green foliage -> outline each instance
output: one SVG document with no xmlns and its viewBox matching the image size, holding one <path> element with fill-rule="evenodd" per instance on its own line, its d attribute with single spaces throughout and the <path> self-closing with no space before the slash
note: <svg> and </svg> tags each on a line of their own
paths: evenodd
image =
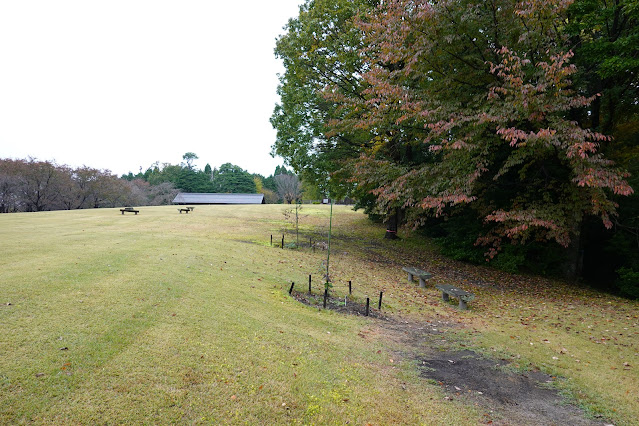
<svg viewBox="0 0 639 426">
<path fill-rule="evenodd" d="M 211 184 L 212 192 L 223 193 L 256 193 L 256 186 L 252 175 L 238 166 L 228 163 L 224 163 L 219 169 L 215 168 L 212 173 L 211 178 Z"/>
<path fill-rule="evenodd" d="M 275 174 L 262 179 L 262 183 L 263 187 L 271 191 L 276 192 L 277 188 L 276 183 L 274 178 Z"/>
<path fill-rule="evenodd" d="M 401 209 L 408 223 L 416 227 L 432 224 L 433 219 L 463 211 L 453 208 L 466 205 L 474 208 L 477 233 L 472 241 L 464 228 L 447 232 L 441 241 L 454 257 L 478 261 L 477 253 L 484 251 L 500 268 L 512 271 L 541 264 L 540 271 L 562 270 L 542 253 L 579 241 L 585 217 L 594 216 L 609 230 L 624 209 L 625 199 L 617 211 L 618 200 L 634 193 L 625 172 L 604 158 L 604 153 L 628 166 L 636 156 L 637 124 L 637 1 L 631 0 L 610 3 L 597 0 L 517 2 L 510 0 L 488 2 L 472 0 L 435 2 L 398 0 L 385 2 L 308 1 L 280 39 L 276 51 L 286 66 L 279 91 L 281 98 L 271 120 L 279 135 L 273 150 L 311 182 L 331 181 L 332 187 L 351 194 L 367 212 L 382 218 Z M 576 264 L 568 249 L 557 258 Z"/>
<path fill-rule="evenodd" d="M 288 170 L 285 166 L 278 166 L 280 165 L 276 166 L 273 176 L 284 175 L 294 174 L 293 172 Z"/>
<path fill-rule="evenodd" d="M 489 247 L 489 257 L 496 257 L 504 238 L 521 244 L 537 240 L 552 241 L 568 247 L 584 215 L 597 215 L 608 228 L 616 207 L 609 194 L 629 195 L 632 190 L 623 179 L 623 174 L 603 162 L 596 147 L 608 137 L 583 128 L 568 116 L 574 109 L 588 106 L 591 100 L 572 92 L 569 78 L 576 70 L 568 64 L 573 54 L 564 52 L 556 43 L 562 36 L 556 31 L 562 19 L 560 8 L 549 14 L 543 3 L 519 4 L 502 0 L 495 12 L 491 3 L 470 1 L 424 4 L 422 8 L 413 9 L 408 1 L 394 1 L 379 9 L 362 26 L 369 46 L 363 52 L 372 68 L 363 77 L 371 86 L 364 91 L 364 98 L 331 95 L 333 100 L 344 102 L 350 110 L 362 110 L 362 114 L 335 122 L 335 129 L 368 128 L 379 132 L 374 145 L 355 165 L 358 183 L 373 190 L 381 210 L 399 206 L 409 207 L 412 211 L 409 217 L 416 226 L 431 216 L 446 214 L 446 208 L 461 205 L 473 205 L 487 229 L 477 241 Z M 413 165 L 392 154 L 398 147 L 409 145 L 421 141 L 430 154 L 424 162 Z M 497 33 L 482 31 L 488 27 L 501 28 Z M 395 125 L 408 129 L 396 135 Z M 420 136 L 413 128 L 429 129 Z M 520 16 L 521 20 L 512 20 L 512 14 Z"/>
<path fill-rule="evenodd" d="M 592 127 L 601 131 L 618 136 L 618 126 L 629 118 L 634 116 L 633 120 L 637 122 L 639 88 L 636 83 L 639 72 L 639 58 L 636 53 L 639 45 L 639 2 L 635 0 L 622 0 L 611 2 L 600 0 L 576 0 L 569 9 L 565 27 L 566 32 L 575 46 L 575 59 L 580 71 L 576 78 L 576 82 L 585 93 L 599 93 L 600 95 L 593 103 L 593 108 L 584 119 L 590 121 Z"/>
<path fill-rule="evenodd" d="M 191 169 L 193 169 L 193 162 L 199 158 L 195 153 L 191 152 L 187 152 L 182 157 L 186 164 L 186 168 Z"/>
<path fill-rule="evenodd" d="M 322 199 L 324 194 L 321 191 L 318 185 L 312 182 L 302 181 L 302 198 L 305 200 L 317 200 Z"/>
<path fill-rule="evenodd" d="M 426 235 L 430 236 L 439 247 L 442 254 L 453 259 L 458 260 L 467 261 L 476 264 L 480 264 L 485 263 L 484 256 L 485 249 L 476 246 L 475 241 L 482 230 L 480 224 L 475 215 L 472 211 L 467 211 L 466 213 L 436 220 L 432 222 L 422 230 Z"/>
<path fill-rule="evenodd" d="M 429 221 L 427 226 L 422 229 L 421 233 L 431 238 L 439 248 L 440 253 L 452 259 L 468 262 L 479 265 L 487 265 L 485 256 L 486 248 L 476 244 L 477 236 L 485 232 L 485 227 L 482 226 L 477 214 L 472 209 L 466 208 L 452 215 Z M 503 246 L 501 251 L 490 261 L 489 266 L 511 273 L 530 273 L 538 275 L 555 275 L 559 273 L 565 259 L 562 248 L 557 245 L 542 244 L 538 242 L 532 242 L 528 244 L 508 244 Z"/>
<path fill-rule="evenodd" d="M 152 185 L 156 185 L 160 184 L 164 182 L 170 182 L 177 186 L 178 181 L 183 168 L 182 166 L 178 165 L 174 165 L 167 163 L 160 165 L 157 163 L 151 167 L 146 170 L 144 174 L 144 179 Z"/>
<path fill-rule="evenodd" d="M 193 193 L 202 193 L 213 192 L 213 186 L 210 175 L 207 174 L 201 171 L 196 171 L 188 167 L 182 169 L 180 172 L 176 182 L 176 187 L 184 192 Z"/>
<path fill-rule="evenodd" d="M 639 270 L 635 270 L 627 267 L 623 267 L 617 270 L 617 272 L 619 277 L 616 284 L 623 295 L 632 298 L 639 299 Z"/>
<path fill-rule="evenodd" d="M 330 174 L 341 168 L 344 159 L 356 155 L 365 138 L 355 132 L 327 136 L 329 121 L 341 116 L 338 105 L 324 98 L 322 91 L 327 85 L 336 86 L 341 91 L 356 95 L 362 91 L 362 64 L 357 51 L 362 45 L 361 32 L 355 27 L 353 19 L 361 11 L 370 9 L 378 1 L 354 0 L 307 0 L 301 8 L 298 18 L 290 20 L 285 28 L 287 32 L 277 40 L 275 55 L 283 61 L 286 71 L 280 78 L 279 94 L 281 102 L 276 105 L 270 122 L 277 131 L 277 139 L 272 148 L 272 154 L 281 156 L 303 180 L 316 185 L 323 194 L 329 191 L 337 198 L 343 195 L 351 188 L 346 180 L 330 180 Z"/>
</svg>

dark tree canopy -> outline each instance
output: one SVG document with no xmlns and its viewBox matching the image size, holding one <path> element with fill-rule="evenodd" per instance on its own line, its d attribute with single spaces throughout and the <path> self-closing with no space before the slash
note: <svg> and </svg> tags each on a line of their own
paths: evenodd
<svg viewBox="0 0 639 426">
<path fill-rule="evenodd" d="M 566 260 L 566 275 L 579 273 L 580 254 L 587 245 L 592 223 L 608 236 L 626 226 L 629 235 L 638 235 L 636 196 L 631 184 L 637 182 L 625 170 L 636 171 L 639 140 L 638 109 L 638 1 L 632 0 L 609 2 L 594 0 L 520 2 L 512 0 L 393 0 L 382 2 L 308 1 L 277 43 L 276 54 L 283 59 L 287 72 L 281 77 L 280 98 L 271 120 L 279 135 L 273 149 L 303 177 L 315 182 L 323 180 L 357 198 L 368 212 L 403 221 L 415 228 L 439 226 L 447 239 L 452 233 L 441 220 L 463 218 L 465 234 L 454 237 L 468 246 L 468 252 L 480 250 L 497 262 L 513 252 L 511 243 L 525 248 L 520 258 L 531 262 L 533 254 L 558 248 Z M 639 255 L 639 238 L 633 250 Z"/>
<path fill-rule="evenodd" d="M 239 167 L 230 163 L 224 163 L 219 169 L 215 168 L 212 173 L 211 180 L 211 185 L 212 192 L 223 193 L 255 193 L 256 189 L 255 183 L 251 174 Z"/>
</svg>

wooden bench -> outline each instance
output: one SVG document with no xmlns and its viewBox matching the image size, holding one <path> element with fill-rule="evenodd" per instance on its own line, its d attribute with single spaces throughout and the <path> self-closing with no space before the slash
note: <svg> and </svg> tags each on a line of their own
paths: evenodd
<svg viewBox="0 0 639 426">
<path fill-rule="evenodd" d="M 120 209 L 122 215 L 124 215 L 125 212 L 133 212 L 136 216 L 139 212 L 139 210 L 136 210 L 131 207 L 126 207 L 122 209 Z"/>
<path fill-rule="evenodd" d="M 411 283 L 413 282 L 413 277 L 416 276 L 419 278 L 419 283 L 420 287 L 425 288 L 426 286 L 426 281 L 432 277 L 431 273 L 412 267 L 404 267 L 403 270 L 408 273 L 408 282 Z"/>
<path fill-rule="evenodd" d="M 434 287 L 442 291 L 442 299 L 445 301 L 449 301 L 450 296 L 459 299 L 459 310 L 467 310 L 467 303 L 474 300 L 475 296 L 473 294 L 463 290 L 451 285 L 439 284 Z"/>
<path fill-rule="evenodd" d="M 187 207 L 178 208 L 179 213 L 185 212 L 187 215 L 189 212 L 194 210 L 194 207 L 187 206 Z"/>
</svg>

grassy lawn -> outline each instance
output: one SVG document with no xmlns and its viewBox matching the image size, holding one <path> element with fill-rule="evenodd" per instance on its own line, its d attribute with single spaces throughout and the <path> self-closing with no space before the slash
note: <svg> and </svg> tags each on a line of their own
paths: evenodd
<svg viewBox="0 0 639 426">
<path fill-rule="evenodd" d="M 270 235 L 279 244 L 283 231 L 287 242 L 294 241 L 291 223 L 285 220 L 282 205 L 257 206 L 198 206 L 192 214 L 179 215 L 175 207 L 142 207 L 139 215 L 123 215 L 116 209 L 0 215 L 0 279 L 0 423 L 177 423 L 344 424 L 478 424 L 485 420 L 482 409 L 459 399 L 445 399 L 440 387 L 421 378 L 413 359 L 398 357 L 396 344 L 379 332 L 381 320 L 346 315 L 302 305 L 286 294 L 292 280 L 305 288 L 312 273 L 315 291 L 320 291 L 326 251 L 276 249 L 270 246 Z M 335 238 L 330 261 L 334 295 L 346 295 L 348 279 L 353 281 L 355 302 L 384 291 L 384 312 L 417 321 L 440 319 L 460 325 L 447 331 L 449 339 L 496 357 L 512 360 L 513 368 L 537 367 L 560 378 L 558 386 L 594 415 L 602 415 L 618 424 L 632 424 L 639 415 L 639 333 L 638 304 L 548 280 L 510 275 L 448 261 L 413 236 L 393 243 L 381 239 L 385 231 L 348 207 L 337 206 L 333 224 Z M 409 286 L 399 266 L 407 262 L 435 272 L 433 282 L 458 284 L 478 295 L 470 310 L 462 313 L 441 301 L 437 289 Z M 328 206 L 303 206 L 300 222 L 301 241 L 327 241 Z"/>
</svg>

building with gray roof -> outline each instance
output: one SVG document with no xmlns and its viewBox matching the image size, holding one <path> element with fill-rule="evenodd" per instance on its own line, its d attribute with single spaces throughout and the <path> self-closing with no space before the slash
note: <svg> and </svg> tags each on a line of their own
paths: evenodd
<svg viewBox="0 0 639 426">
<path fill-rule="evenodd" d="M 265 204 L 264 194 L 214 193 L 178 193 L 173 202 L 175 204 L 184 205 L 188 204 L 199 205 L 211 205 L 234 204 Z"/>
</svg>

